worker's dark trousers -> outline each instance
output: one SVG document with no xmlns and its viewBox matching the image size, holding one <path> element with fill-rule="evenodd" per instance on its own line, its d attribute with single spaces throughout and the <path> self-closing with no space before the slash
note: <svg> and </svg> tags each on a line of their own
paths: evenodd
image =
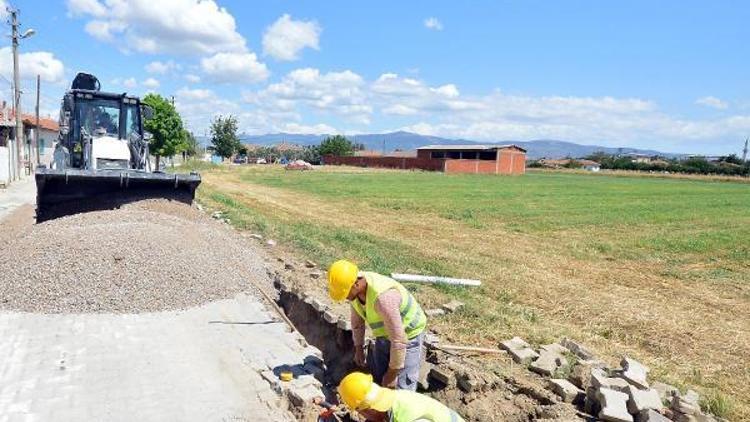
<svg viewBox="0 0 750 422">
<path fill-rule="evenodd" d="M 419 379 L 420 367 L 423 360 L 424 347 L 423 349 L 424 333 L 422 333 L 410 340 L 407 344 L 405 362 L 405 366 L 399 374 L 396 389 L 416 391 Z M 386 372 L 389 366 L 390 356 L 390 341 L 384 337 L 380 337 L 369 345 L 367 358 L 368 364 L 374 379 L 380 385 L 382 385 L 382 379 Z"/>
</svg>

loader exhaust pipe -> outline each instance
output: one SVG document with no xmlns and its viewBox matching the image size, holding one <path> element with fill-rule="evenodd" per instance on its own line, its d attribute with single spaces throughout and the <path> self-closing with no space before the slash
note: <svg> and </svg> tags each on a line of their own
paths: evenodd
<svg viewBox="0 0 750 422">
<path fill-rule="evenodd" d="M 153 173 L 135 170 L 86 170 L 70 169 L 60 170 L 39 168 L 35 174 L 37 189 L 37 223 L 67 215 L 91 211 L 116 209 L 125 204 L 143 199 L 162 198 L 192 204 L 196 190 L 202 179 L 196 173 L 180 174 Z"/>
</svg>

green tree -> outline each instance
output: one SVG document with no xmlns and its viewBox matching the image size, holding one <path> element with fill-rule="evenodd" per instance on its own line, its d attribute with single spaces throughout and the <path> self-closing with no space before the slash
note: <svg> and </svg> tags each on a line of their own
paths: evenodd
<svg viewBox="0 0 750 422">
<path fill-rule="evenodd" d="M 742 159 L 738 156 L 735 154 L 729 154 L 731 155 L 721 157 L 720 161 L 722 162 L 739 165 L 743 165 L 744 163 Z"/>
<path fill-rule="evenodd" d="M 211 141 L 215 149 L 215 154 L 225 158 L 229 158 L 239 150 L 241 146 L 240 140 L 237 135 L 237 129 L 238 123 L 236 117 L 230 115 L 228 116 L 217 116 L 211 124 L 211 132 L 212 136 Z"/>
<path fill-rule="evenodd" d="M 310 163 L 317 165 L 321 163 L 321 155 L 319 146 L 315 145 L 311 145 L 309 146 L 305 146 L 298 158 Z"/>
<path fill-rule="evenodd" d="M 185 147 L 183 153 L 187 156 L 192 157 L 200 153 L 201 149 L 200 145 L 197 139 L 192 132 L 185 131 L 184 137 L 185 141 Z"/>
<path fill-rule="evenodd" d="M 354 144 L 344 136 L 340 135 L 336 135 L 331 137 L 330 136 L 323 140 L 318 148 L 320 155 L 349 156 L 353 155 L 354 151 Z"/>
<path fill-rule="evenodd" d="M 151 93 L 147 95 L 143 98 L 142 102 L 153 109 L 153 117 L 145 121 L 144 126 L 145 130 L 152 134 L 152 138 L 149 144 L 150 153 L 156 157 L 156 169 L 159 170 L 160 158 L 172 156 L 186 148 L 185 133 L 180 115 L 175 109 L 171 102 L 160 95 Z"/>
</svg>

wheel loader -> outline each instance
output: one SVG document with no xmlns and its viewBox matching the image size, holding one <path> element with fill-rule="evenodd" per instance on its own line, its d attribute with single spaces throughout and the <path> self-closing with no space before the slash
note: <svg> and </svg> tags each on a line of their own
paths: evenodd
<svg viewBox="0 0 750 422">
<path fill-rule="evenodd" d="M 116 208 L 125 203 L 146 198 L 165 198 L 191 204 L 194 198 L 195 191 L 201 180 L 197 173 L 183 174 L 170 174 L 151 170 L 149 151 L 150 134 L 144 132 L 143 120 L 151 118 L 153 111 L 149 106 L 142 104 L 139 98 L 122 93 L 112 93 L 102 92 L 99 80 L 91 74 L 79 73 L 72 82 L 71 89 L 66 92 L 61 105 L 59 138 L 54 150 L 52 163 L 49 168 L 41 167 L 36 170 L 35 176 L 37 188 L 37 222 L 79 212 Z"/>
</svg>

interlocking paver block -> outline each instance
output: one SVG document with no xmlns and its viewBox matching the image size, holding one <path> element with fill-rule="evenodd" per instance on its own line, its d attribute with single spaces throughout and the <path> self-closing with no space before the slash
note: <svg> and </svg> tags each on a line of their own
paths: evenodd
<svg viewBox="0 0 750 422">
<path fill-rule="evenodd" d="M 169 420 L 192 421 L 222 420 L 293 421 L 294 417 L 274 400 L 266 400 L 276 394 L 268 381 L 269 373 L 260 374 L 258 369 L 271 370 L 265 364 L 268 358 L 300 366 L 310 349 L 293 348 L 294 336 L 278 324 L 209 324 L 208 321 L 268 321 L 272 315 L 253 297 L 241 295 L 234 299 L 218 301 L 187 310 L 131 315 L 92 314 L 82 315 L 63 314 L 47 315 L 24 313 L 0 312 L 0 395 L 0 418 L 18 412 L 27 420 L 79 421 L 86 420 L 130 421 L 160 421 Z M 317 387 L 311 383 L 307 388 L 310 395 Z"/>
</svg>

